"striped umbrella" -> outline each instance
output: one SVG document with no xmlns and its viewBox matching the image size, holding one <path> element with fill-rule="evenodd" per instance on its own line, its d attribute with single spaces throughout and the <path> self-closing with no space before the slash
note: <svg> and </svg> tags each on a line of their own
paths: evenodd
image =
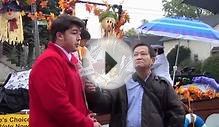
<svg viewBox="0 0 219 127">
<path fill-rule="evenodd" d="M 210 42 L 219 43 L 219 32 L 215 30 L 210 26 L 198 20 L 193 19 L 189 18 L 181 17 L 166 17 L 146 23 L 142 25 L 138 28 L 139 31 L 144 33 L 147 34 L 151 34 L 160 36 L 164 36 L 173 38 L 189 40 L 193 40 L 206 42 Z M 173 69 L 174 69 L 173 78 L 173 82 L 175 78 L 175 73 L 177 69 L 177 63 L 179 51 L 180 44 L 180 40 L 179 42 L 176 57 L 175 65 Z"/>
</svg>

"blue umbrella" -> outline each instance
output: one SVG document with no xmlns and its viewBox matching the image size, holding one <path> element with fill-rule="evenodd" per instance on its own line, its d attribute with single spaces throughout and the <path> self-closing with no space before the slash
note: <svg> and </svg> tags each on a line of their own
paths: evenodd
<svg viewBox="0 0 219 127">
<path fill-rule="evenodd" d="M 142 25 L 138 28 L 139 31 L 144 33 L 147 34 L 151 34 L 160 36 L 164 36 L 173 38 L 189 40 L 194 40 L 198 41 L 211 42 L 219 43 L 219 32 L 215 30 L 210 26 L 198 20 L 193 19 L 189 18 L 181 17 L 166 17 L 146 23 Z M 175 78 L 175 73 L 177 69 L 177 62 L 178 58 L 180 41 L 179 41 L 176 58 L 174 69 L 173 78 L 173 82 Z"/>
</svg>

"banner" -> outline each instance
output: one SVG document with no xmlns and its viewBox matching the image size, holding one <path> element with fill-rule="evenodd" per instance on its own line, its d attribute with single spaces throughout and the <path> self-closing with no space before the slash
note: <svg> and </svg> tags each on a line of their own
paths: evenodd
<svg viewBox="0 0 219 127">
<path fill-rule="evenodd" d="M 29 127 L 29 115 L 27 114 L 9 114 L 5 115 L 0 115 L 0 127 Z"/>
</svg>

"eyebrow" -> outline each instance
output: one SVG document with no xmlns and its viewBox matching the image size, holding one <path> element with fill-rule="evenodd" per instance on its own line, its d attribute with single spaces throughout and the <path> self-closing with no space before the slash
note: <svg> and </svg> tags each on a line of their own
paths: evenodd
<svg viewBox="0 0 219 127">
<path fill-rule="evenodd" d="M 80 29 L 74 28 L 72 28 L 71 31 L 80 31 Z"/>
<path fill-rule="evenodd" d="M 71 31 L 73 32 L 77 32 L 81 33 L 82 32 L 78 29 L 72 28 Z"/>
<path fill-rule="evenodd" d="M 146 53 L 148 52 L 145 51 L 134 51 L 134 53 L 143 53 L 141 52 Z"/>
</svg>

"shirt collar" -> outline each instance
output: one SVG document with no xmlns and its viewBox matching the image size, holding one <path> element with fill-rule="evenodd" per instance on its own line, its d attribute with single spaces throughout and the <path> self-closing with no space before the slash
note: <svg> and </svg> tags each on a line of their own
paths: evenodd
<svg viewBox="0 0 219 127">
<path fill-rule="evenodd" d="M 56 44 L 54 44 L 55 46 L 61 49 L 68 59 L 70 61 L 71 61 L 71 57 L 72 57 L 71 53 L 68 53 L 65 49 L 60 46 Z"/>
<path fill-rule="evenodd" d="M 135 88 L 135 87 L 140 85 L 137 81 L 135 82 L 132 77 L 131 79 L 127 81 L 126 86 L 128 90 Z M 151 74 L 151 70 L 147 76 L 144 81 L 145 81 L 145 83 Z"/>
</svg>

